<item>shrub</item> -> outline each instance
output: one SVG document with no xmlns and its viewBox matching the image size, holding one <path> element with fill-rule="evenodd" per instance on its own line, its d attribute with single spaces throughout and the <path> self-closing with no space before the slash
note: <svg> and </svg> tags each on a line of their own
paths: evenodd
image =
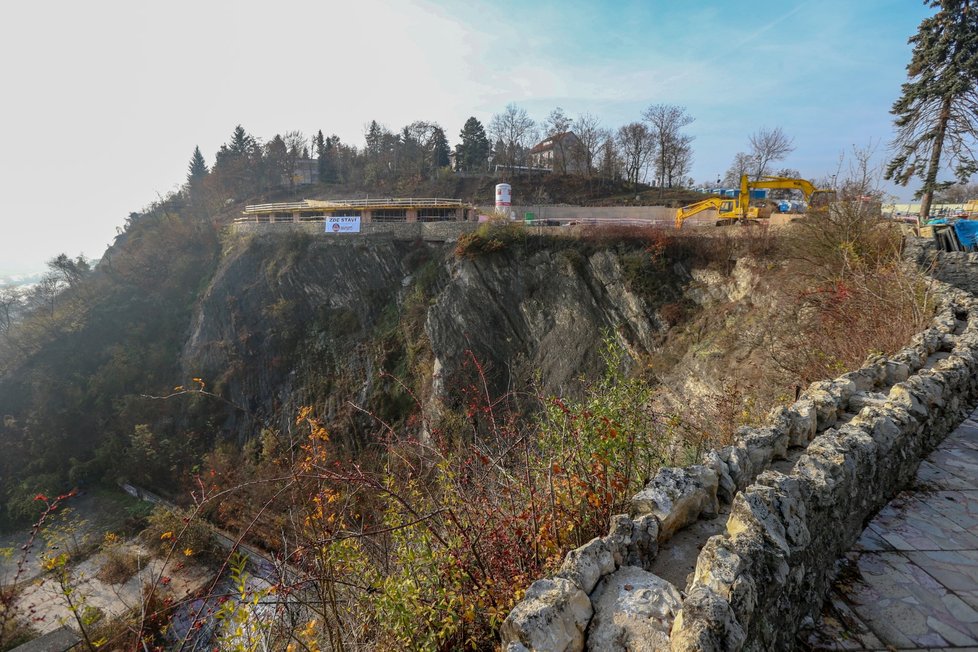
<svg viewBox="0 0 978 652">
<path fill-rule="evenodd" d="M 527 235 L 522 223 L 503 219 L 494 219 L 485 223 L 473 232 L 465 234 L 459 237 L 455 250 L 456 257 L 472 259 L 484 255 L 500 252 L 514 245 L 525 243 Z"/>
</svg>

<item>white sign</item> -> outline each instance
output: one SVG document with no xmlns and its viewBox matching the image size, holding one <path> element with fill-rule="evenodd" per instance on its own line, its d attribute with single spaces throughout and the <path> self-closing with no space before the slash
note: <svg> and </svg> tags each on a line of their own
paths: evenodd
<svg viewBox="0 0 978 652">
<path fill-rule="evenodd" d="M 360 216 L 330 216 L 326 218 L 325 229 L 325 233 L 360 233 Z"/>
</svg>

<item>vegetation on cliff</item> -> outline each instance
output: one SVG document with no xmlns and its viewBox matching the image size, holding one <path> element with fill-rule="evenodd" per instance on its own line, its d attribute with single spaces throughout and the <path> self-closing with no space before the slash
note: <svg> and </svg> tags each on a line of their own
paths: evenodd
<svg viewBox="0 0 978 652">
<path fill-rule="evenodd" d="M 200 524 L 216 524 L 287 561 L 274 591 L 288 596 L 286 613 L 258 615 L 265 642 L 277 646 L 315 639 L 333 648 L 351 646 L 488 649 L 503 616 L 532 578 L 556 569 L 566 551 L 597 535 L 661 464 L 686 464 L 791 394 L 794 387 L 857 365 L 871 352 L 896 349 L 927 319 L 930 305 L 923 279 L 901 266 L 899 233 L 846 205 L 780 232 L 736 227 L 703 235 L 617 227 L 540 235 L 511 224 L 490 224 L 450 246 L 405 241 L 334 245 L 301 235 L 220 239 L 212 222 L 174 198 L 133 219 L 105 260 L 56 297 L 50 310 L 33 312 L 7 339 L 0 393 L 4 444 L 4 514 L 8 521 L 33 516 L 37 495 L 56 495 L 76 484 L 127 479 L 163 491 L 192 509 L 186 517 L 160 515 L 152 537 L 173 553 L 205 550 Z M 165 645 L 160 623 L 180 605 L 155 604 L 152 619 L 140 611 L 113 630 L 114 641 L 143 639 Z M 572 352 L 574 331 L 593 333 L 588 349 Z M 239 622 L 245 605 L 226 607 L 225 621 Z M 590 373 L 575 380 L 567 374 L 574 368 Z M 259 595 L 246 589 L 245 606 Z"/>
</svg>

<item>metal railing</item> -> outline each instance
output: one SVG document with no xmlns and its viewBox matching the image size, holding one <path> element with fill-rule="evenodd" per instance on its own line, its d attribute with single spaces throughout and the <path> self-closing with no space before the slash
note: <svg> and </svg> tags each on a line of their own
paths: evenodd
<svg viewBox="0 0 978 652">
<path fill-rule="evenodd" d="M 443 198 L 367 198 L 363 199 L 335 200 L 304 200 L 300 202 L 286 202 L 251 205 L 245 206 L 244 214 L 311 210 L 329 210 L 333 209 L 387 207 L 396 208 L 423 207 L 441 207 L 464 208 L 468 206 L 463 200 Z"/>
</svg>

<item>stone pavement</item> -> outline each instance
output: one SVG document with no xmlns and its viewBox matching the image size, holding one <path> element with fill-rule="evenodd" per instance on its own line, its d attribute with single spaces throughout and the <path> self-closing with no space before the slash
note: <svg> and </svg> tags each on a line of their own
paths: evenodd
<svg viewBox="0 0 978 652">
<path fill-rule="evenodd" d="M 799 647 L 814 650 L 978 650 L 978 414 L 976 410 L 920 466 L 914 485 L 900 494 L 877 514 L 842 563 L 841 571 L 824 607 L 822 625 Z"/>
</svg>

